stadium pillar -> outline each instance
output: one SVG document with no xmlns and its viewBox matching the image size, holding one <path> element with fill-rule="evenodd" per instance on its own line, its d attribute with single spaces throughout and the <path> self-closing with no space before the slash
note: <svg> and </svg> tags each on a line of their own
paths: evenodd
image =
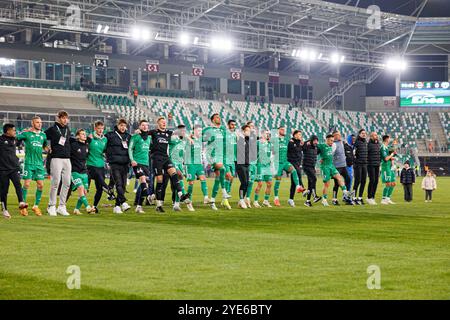
<svg viewBox="0 0 450 320">
<path fill-rule="evenodd" d="M 448 55 L 448 70 L 447 68 L 448 72 L 448 80 L 450 83 L 450 55 Z"/>
<path fill-rule="evenodd" d="M 164 44 L 163 51 L 163 55 L 165 60 L 166 58 L 166 61 L 169 57 L 169 46 L 168 44 Z"/>
<path fill-rule="evenodd" d="M 241 68 L 244 67 L 245 63 L 245 57 L 243 53 L 241 53 L 240 56 L 240 66 Z"/>
<path fill-rule="evenodd" d="M 205 49 L 203 51 L 203 63 L 207 64 L 208 62 L 208 51 L 209 50 Z"/>
<path fill-rule="evenodd" d="M 117 46 L 117 50 L 118 54 L 122 54 L 123 55 L 127 54 L 127 43 L 126 39 L 117 39 L 116 42 Z"/>
<path fill-rule="evenodd" d="M 140 67 L 138 70 L 138 82 L 137 84 L 138 88 L 141 88 L 141 83 L 142 85 L 141 81 L 142 71 Z"/>
<path fill-rule="evenodd" d="M 401 79 L 400 78 L 400 74 L 397 74 L 395 80 L 395 86 L 396 104 L 396 108 L 399 108 L 400 96 L 400 83 Z"/>
<path fill-rule="evenodd" d="M 70 37 L 71 41 L 77 43 L 75 44 L 80 44 L 81 40 L 81 34 L 79 33 L 73 33 L 75 34 L 71 34 Z"/>
<path fill-rule="evenodd" d="M 33 34 L 32 29 L 28 28 L 27 27 L 24 31 L 24 35 L 25 43 L 26 44 L 28 45 L 32 43 L 32 36 Z"/>
</svg>

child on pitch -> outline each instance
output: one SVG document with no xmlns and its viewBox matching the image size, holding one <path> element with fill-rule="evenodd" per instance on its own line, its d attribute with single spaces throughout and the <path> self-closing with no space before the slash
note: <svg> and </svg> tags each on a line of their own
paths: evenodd
<svg viewBox="0 0 450 320">
<path fill-rule="evenodd" d="M 422 186 L 421 184 L 422 189 L 425 191 L 425 202 L 432 202 L 432 195 L 433 191 L 437 189 L 437 184 L 436 179 L 434 174 L 432 170 L 427 170 L 426 176 L 425 177 L 422 181 Z"/>
<path fill-rule="evenodd" d="M 400 175 L 400 181 L 404 188 L 404 200 L 407 202 L 411 202 L 413 199 L 413 186 L 415 182 L 415 173 L 414 169 L 410 167 L 410 165 L 409 161 L 406 161 Z"/>
<path fill-rule="evenodd" d="M 95 214 L 95 208 L 90 206 L 86 197 L 88 190 L 88 176 L 87 165 L 86 165 L 89 149 L 87 142 L 87 136 L 84 129 L 77 130 L 75 138 L 70 137 L 70 142 L 71 152 L 70 159 L 72 167 L 71 179 L 73 184 L 72 191 L 78 191 L 78 199 L 73 214 L 80 215 L 81 213 L 80 208 L 84 205 L 88 214 Z"/>
</svg>

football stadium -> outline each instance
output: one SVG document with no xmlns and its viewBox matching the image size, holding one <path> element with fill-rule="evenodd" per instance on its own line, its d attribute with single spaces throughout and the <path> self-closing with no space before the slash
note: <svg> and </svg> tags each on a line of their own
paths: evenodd
<svg viewBox="0 0 450 320">
<path fill-rule="evenodd" d="M 0 219 L 0 300 L 309 300 L 448 300 L 450 296 L 450 198 L 446 192 L 450 185 L 450 8 L 447 0 L 83 0 L 0 0 Z M 230 314 L 270 315 L 270 306 L 254 306 L 231 308 Z M 177 314 L 201 314 L 186 304 Z"/>
</svg>

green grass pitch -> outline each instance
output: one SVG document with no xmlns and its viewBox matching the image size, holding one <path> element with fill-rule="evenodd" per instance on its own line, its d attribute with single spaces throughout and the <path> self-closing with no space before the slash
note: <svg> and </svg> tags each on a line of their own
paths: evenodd
<svg viewBox="0 0 450 320">
<path fill-rule="evenodd" d="M 450 291 L 450 178 L 438 178 L 438 189 L 434 194 L 434 203 L 425 203 L 419 180 L 415 187 L 414 203 L 404 203 L 401 185 L 396 188 L 393 199 L 398 204 L 391 206 L 332 207 L 326 208 L 317 203 L 313 208 L 305 208 L 301 196 L 297 195 L 297 208 L 289 208 L 286 203 L 289 181 L 283 180 L 281 191 L 282 208 L 238 210 L 213 212 L 198 202 L 202 199 L 198 182 L 194 188 L 197 212 L 173 213 L 169 207 L 165 215 L 156 214 L 153 207 L 146 208 L 146 214 L 138 215 L 131 211 L 121 216 L 112 215 L 112 208 L 103 208 L 99 216 L 47 217 L 19 217 L 14 192 L 10 190 L 10 211 L 14 218 L 0 221 L 0 299 L 450 299 Z M 65 284 L 69 275 L 65 271 L 69 265 L 78 265 L 81 271 L 81 290 L 69 290 Z M 381 289 L 368 290 L 367 285 L 369 265 L 378 265 L 381 272 Z M 232 204 L 236 209 L 237 179 L 234 184 Z M 48 180 L 41 208 L 44 209 L 48 199 Z M 34 199 L 34 185 L 29 193 L 29 203 Z M 74 195 L 68 208 L 72 211 L 75 201 Z M 380 185 L 377 202 L 382 194 Z M 130 200 L 135 193 L 128 193 Z"/>
</svg>

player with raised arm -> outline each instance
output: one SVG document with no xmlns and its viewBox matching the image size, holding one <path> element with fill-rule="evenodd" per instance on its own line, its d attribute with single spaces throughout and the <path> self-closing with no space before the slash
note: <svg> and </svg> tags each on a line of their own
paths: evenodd
<svg viewBox="0 0 450 320">
<path fill-rule="evenodd" d="M 161 213 L 165 212 L 163 208 L 164 197 L 163 188 L 164 185 L 163 180 L 164 174 L 168 174 L 173 188 L 177 193 L 181 202 L 190 203 L 190 193 L 184 193 L 183 195 L 182 187 L 179 181 L 176 168 L 170 159 L 168 151 L 170 141 L 172 137 L 173 131 L 167 130 L 166 125 L 166 120 L 163 116 L 157 119 L 157 129 L 151 130 L 148 132 L 152 139 L 150 155 L 152 163 L 152 166 L 155 172 L 156 182 L 156 211 Z"/>
<path fill-rule="evenodd" d="M 141 120 L 139 123 L 139 132 L 135 134 L 131 137 L 128 152 L 131 163 L 135 176 L 140 185 L 136 193 L 136 202 L 137 204 L 135 212 L 140 214 L 145 213 L 142 206 L 144 200 L 150 196 L 148 192 L 149 189 L 147 184 L 147 180 L 150 175 L 149 164 L 149 152 L 151 144 L 151 138 L 149 135 L 149 124 L 147 120 Z"/>
<path fill-rule="evenodd" d="M 320 168 L 322 173 L 324 186 L 323 187 L 323 197 L 322 204 L 325 206 L 329 206 L 327 201 L 328 193 L 328 189 L 332 178 L 336 180 L 340 187 L 343 192 L 345 201 L 350 201 L 351 193 L 347 189 L 345 185 L 345 181 L 333 164 L 333 152 L 332 148 L 334 141 L 334 137 L 331 133 L 326 136 L 326 143 L 319 143 L 317 147 L 318 149 L 318 153 L 320 156 Z"/>
<path fill-rule="evenodd" d="M 296 192 L 299 193 L 303 192 L 304 190 L 300 184 L 297 173 L 293 165 L 289 162 L 287 158 L 288 154 L 288 144 L 290 139 L 286 135 L 286 127 L 281 125 L 278 129 L 278 135 L 272 139 L 274 147 L 274 156 L 275 168 L 276 172 L 275 176 L 274 197 L 275 195 L 274 202 L 275 206 L 280 207 L 279 192 L 283 172 L 290 174 L 292 174 L 292 178 L 296 186 Z"/>
<path fill-rule="evenodd" d="M 105 169 L 105 155 L 107 139 L 104 135 L 104 124 L 101 120 L 94 123 L 94 133 L 87 138 L 87 142 L 89 145 L 89 149 L 87 161 L 87 166 L 89 181 L 89 186 L 92 179 L 94 180 L 96 191 L 94 197 L 94 201 L 93 206 L 95 213 L 99 213 L 98 205 L 104 192 L 108 194 L 108 200 L 114 200 L 115 198 L 112 189 L 109 188 L 105 181 L 106 170 Z"/>
<path fill-rule="evenodd" d="M 176 170 L 181 188 L 182 193 L 185 194 L 184 177 L 184 169 L 185 155 L 186 147 L 188 143 L 186 136 L 186 127 L 183 123 L 177 126 L 177 130 L 173 134 L 169 143 L 169 150 L 170 158 Z M 178 195 L 175 189 L 172 190 L 173 210 L 176 211 L 181 211 L 180 200 Z M 187 207 L 189 211 L 193 211 L 193 207 L 191 203 L 187 203 Z"/>
<path fill-rule="evenodd" d="M 256 208 L 260 208 L 259 199 L 260 192 L 265 181 L 266 187 L 264 196 L 264 200 L 261 206 L 267 207 L 272 207 L 269 201 L 272 185 L 272 181 L 273 177 L 271 165 L 272 159 L 272 144 L 270 141 L 270 131 L 265 131 L 258 142 L 257 147 L 258 151 L 257 170 L 256 179 L 257 185 L 255 189 L 253 206 Z"/>
<path fill-rule="evenodd" d="M 233 180 L 236 173 L 237 148 L 237 143 L 236 120 L 229 120 L 227 124 L 228 128 L 225 131 L 225 146 L 226 150 L 224 156 L 224 163 L 226 176 L 225 177 L 225 188 L 228 194 L 231 195 L 231 189 Z"/>
<path fill-rule="evenodd" d="M 203 139 L 207 144 L 205 149 L 207 160 L 215 174 L 215 180 L 210 201 L 210 205 L 213 210 L 217 210 L 215 199 L 218 193 L 220 187 L 222 190 L 222 205 L 229 210 L 231 209 L 228 200 L 230 196 L 225 188 L 225 176 L 226 170 L 224 164 L 225 140 L 225 129 L 221 124 L 221 120 L 220 115 L 216 113 L 211 116 L 211 125 L 203 130 Z"/>
<path fill-rule="evenodd" d="M 86 164 L 89 150 L 89 146 L 87 143 L 87 137 L 84 129 L 79 129 L 76 133 L 76 138 L 70 137 L 70 146 L 71 150 L 70 159 L 72 167 L 71 177 L 72 185 L 72 191 L 78 191 L 78 199 L 73 214 L 77 215 L 81 214 L 80 210 L 82 205 L 85 206 L 87 213 L 95 213 L 95 208 L 91 207 L 89 204 L 86 196 L 88 191 L 88 172 Z"/>
<path fill-rule="evenodd" d="M 199 126 L 195 126 L 193 132 L 191 136 L 192 143 L 187 143 L 186 148 L 185 159 L 187 175 L 188 187 L 188 192 L 191 196 L 191 200 L 192 202 L 193 189 L 195 181 L 197 178 L 200 180 L 202 193 L 204 198 L 203 203 L 207 204 L 211 203 L 208 197 L 208 189 L 205 172 L 202 162 L 202 151 L 203 147 L 202 134 L 202 128 Z M 192 203 L 186 205 L 190 211 L 194 211 Z"/>
<path fill-rule="evenodd" d="M 17 136 L 17 139 L 24 142 L 25 148 L 25 157 L 23 174 L 22 178 L 24 182 L 22 191 L 24 202 L 26 202 L 29 189 L 32 181 L 36 181 L 36 186 L 35 201 L 32 210 L 36 216 L 41 216 L 42 212 L 39 207 L 42 196 L 46 171 L 44 166 L 43 151 L 48 151 L 46 134 L 42 130 L 42 121 L 40 117 L 36 116 L 31 119 L 31 128 L 25 130 Z M 27 209 L 21 210 L 21 214 L 25 216 L 28 215 Z"/>
</svg>

